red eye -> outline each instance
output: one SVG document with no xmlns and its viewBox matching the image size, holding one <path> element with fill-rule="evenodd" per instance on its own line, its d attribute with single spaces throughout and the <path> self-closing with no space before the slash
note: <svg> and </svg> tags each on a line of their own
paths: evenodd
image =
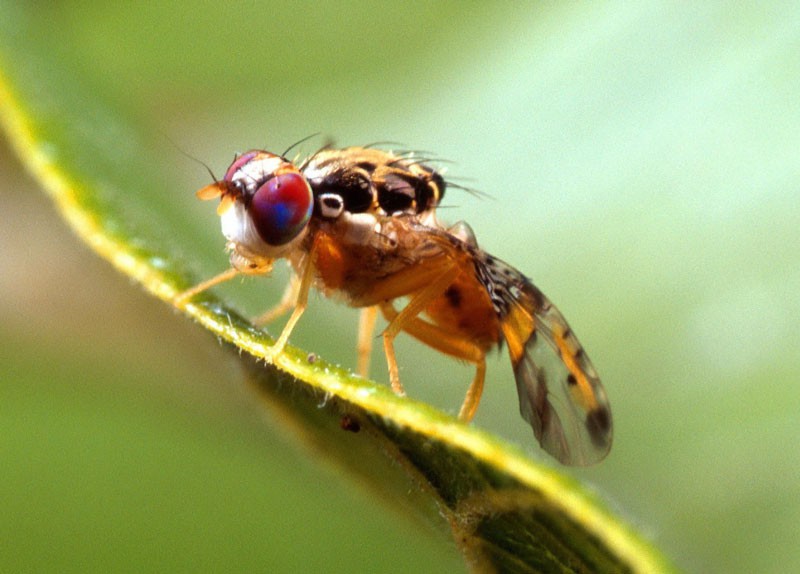
<svg viewBox="0 0 800 574">
<path fill-rule="evenodd" d="M 295 238 L 307 225 L 313 209 L 313 195 L 307 180 L 299 173 L 290 171 L 275 175 L 262 184 L 256 191 L 251 200 L 248 209 L 258 233 L 267 244 L 276 246 L 285 244 Z"/>
</svg>

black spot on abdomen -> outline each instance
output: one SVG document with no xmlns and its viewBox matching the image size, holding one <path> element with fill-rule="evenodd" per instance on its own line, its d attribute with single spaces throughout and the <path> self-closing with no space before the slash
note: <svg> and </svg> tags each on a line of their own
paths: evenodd
<svg viewBox="0 0 800 574">
<path fill-rule="evenodd" d="M 451 307 L 457 309 L 461 306 L 462 300 L 462 295 L 459 289 L 455 286 L 452 285 L 445 290 L 444 294 L 448 301 Z"/>
</svg>

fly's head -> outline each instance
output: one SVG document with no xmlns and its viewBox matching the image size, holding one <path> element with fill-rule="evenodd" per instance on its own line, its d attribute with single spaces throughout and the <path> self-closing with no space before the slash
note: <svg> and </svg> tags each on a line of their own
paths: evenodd
<svg viewBox="0 0 800 574">
<path fill-rule="evenodd" d="M 227 170 L 223 178 L 197 191 L 197 197 L 205 200 L 221 198 L 217 211 L 220 216 L 222 231 L 232 252 L 230 261 L 242 271 L 268 266 L 275 259 L 285 256 L 298 245 L 305 235 L 314 205 L 313 194 L 308 182 L 296 166 L 279 156 L 263 151 L 250 151 L 237 157 Z"/>
</svg>

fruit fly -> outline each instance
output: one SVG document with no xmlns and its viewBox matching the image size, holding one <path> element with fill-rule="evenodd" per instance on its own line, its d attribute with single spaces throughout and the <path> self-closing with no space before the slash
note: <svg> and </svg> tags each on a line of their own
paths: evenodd
<svg viewBox="0 0 800 574">
<path fill-rule="evenodd" d="M 543 448 L 563 464 L 587 465 L 605 458 L 612 441 L 612 418 L 606 395 L 594 367 L 561 313 L 522 273 L 482 250 L 469 226 L 463 222 L 445 228 L 435 216 L 447 185 L 441 174 L 410 154 L 399 154 L 367 147 L 352 147 L 341 149 L 324 148 L 298 164 L 266 151 L 254 150 L 237 156 L 222 178 L 196 192 L 202 200 L 220 199 L 217 210 L 230 255 L 231 268 L 176 297 L 181 306 L 198 293 L 241 274 L 269 274 L 276 259 L 286 258 L 295 272 L 281 301 L 257 322 L 265 322 L 291 310 L 290 318 L 270 351 L 272 358 L 281 353 L 306 306 L 311 286 L 361 310 L 357 348 L 359 374 L 366 376 L 375 320 L 379 311 L 389 323 L 382 334 L 391 387 L 399 396 L 404 394 L 394 347 L 395 337 L 403 331 L 439 352 L 475 365 L 475 374 L 458 415 L 468 422 L 475 416 L 483 389 L 488 351 L 503 344 L 507 346 L 517 386 L 520 411 Z"/>
</svg>

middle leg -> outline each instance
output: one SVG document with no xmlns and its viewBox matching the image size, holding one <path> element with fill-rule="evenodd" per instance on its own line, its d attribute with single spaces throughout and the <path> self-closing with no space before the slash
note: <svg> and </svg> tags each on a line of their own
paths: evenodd
<svg viewBox="0 0 800 574">
<path fill-rule="evenodd" d="M 404 323 L 403 330 L 421 342 L 438 351 L 448 355 L 471 363 L 475 365 L 476 371 L 459 412 L 459 418 L 466 422 L 472 421 L 476 412 L 483 392 L 486 369 L 486 350 L 469 340 L 445 330 L 418 317 L 412 317 Z M 381 310 L 387 321 L 393 321 L 399 314 L 392 304 L 387 302 L 381 305 Z"/>
</svg>

